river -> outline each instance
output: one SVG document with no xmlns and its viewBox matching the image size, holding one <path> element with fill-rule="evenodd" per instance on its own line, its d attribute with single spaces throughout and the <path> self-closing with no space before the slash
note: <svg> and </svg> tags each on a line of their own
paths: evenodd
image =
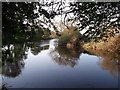
<svg viewBox="0 0 120 90">
<path fill-rule="evenodd" d="M 57 43 L 57 39 L 54 39 L 50 40 L 44 40 L 40 42 L 30 42 L 22 44 L 12 44 L 8 46 L 5 46 L 2 48 L 3 52 L 2 71 L 1 75 L 2 79 L 2 84 L 6 85 L 7 88 L 117 88 L 118 86 L 118 66 L 115 64 L 108 62 L 110 61 L 105 61 L 100 57 L 93 55 L 86 53 L 88 52 L 83 52 L 82 49 L 67 49 L 64 47 L 58 47 Z"/>
</svg>

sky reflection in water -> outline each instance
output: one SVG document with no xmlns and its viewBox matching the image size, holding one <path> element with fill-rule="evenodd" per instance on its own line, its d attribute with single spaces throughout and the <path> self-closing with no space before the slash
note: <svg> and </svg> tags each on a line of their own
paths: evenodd
<svg viewBox="0 0 120 90">
<path fill-rule="evenodd" d="M 38 43 L 34 45 L 29 48 L 26 46 L 27 47 L 23 49 L 24 45 L 20 47 L 21 46 L 17 47 L 17 49 L 15 50 L 21 49 L 19 50 L 24 50 L 25 54 L 24 52 L 25 56 L 27 54 L 26 58 L 23 59 L 23 52 L 21 53 L 17 51 L 16 50 L 15 54 L 18 54 L 19 58 L 17 57 L 19 60 L 16 61 L 11 58 L 12 59 L 11 62 L 3 62 L 3 71 L 2 75 L 4 79 L 3 78 L 3 83 L 7 83 L 9 87 L 10 86 L 14 88 L 64 88 L 91 88 L 117 88 L 118 86 L 118 69 L 116 69 L 117 65 L 112 64 L 108 65 L 104 64 L 104 61 L 99 57 L 92 55 L 90 55 L 82 51 L 77 51 L 81 49 L 66 49 L 62 47 L 62 50 L 61 48 L 57 48 L 57 49 L 53 46 L 55 46 L 54 40 L 49 41 L 51 42 L 48 41 L 43 44 L 42 42 L 42 48 L 40 43 Z M 8 57 L 16 57 L 14 56 L 16 55 L 11 56 Z M 8 60 L 8 59 L 9 58 L 5 59 Z M 50 43 L 50 47 L 49 45 Z"/>
</svg>

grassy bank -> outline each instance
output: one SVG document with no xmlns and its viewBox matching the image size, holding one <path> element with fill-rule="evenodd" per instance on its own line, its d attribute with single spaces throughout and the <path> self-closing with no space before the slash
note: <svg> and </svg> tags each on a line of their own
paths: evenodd
<svg viewBox="0 0 120 90">
<path fill-rule="evenodd" d="M 106 42 L 101 40 L 98 42 L 94 42 L 84 43 L 83 46 L 84 49 L 89 52 L 96 55 L 96 56 L 100 56 L 105 58 L 108 59 L 112 59 L 110 60 L 115 59 L 120 60 L 120 35 L 116 35 L 113 37 L 108 38 L 108 41 Z"/>
</svg>

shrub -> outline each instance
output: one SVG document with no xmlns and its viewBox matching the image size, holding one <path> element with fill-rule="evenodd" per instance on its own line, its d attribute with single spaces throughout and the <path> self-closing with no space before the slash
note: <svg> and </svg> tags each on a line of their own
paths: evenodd
<svg viewBox="0 0 120 90">
<path fill-rule="evenodd" d="M 107 42 L 100 40 L 102 41 L 97 42 L 93 42 L 87 43 L 83 45 L 83 48 L 89 52 L 92 52 L 93 54 L 97 54 L 95 55 L 106 57 L 104 56 L 109 56 L 109 59 L 113 59 L 117 58 L 115 59 L 120 59 L 120 55 L 119 57 L 120 51 L 120 35 L 116 35 L 113 37 L 111 37 L 107 39 L 108 41 Z"/>
<path fill-rule="evenodd" d="M 59 38 L 58 45 L 61 45 L 66 46 L 68 42 L 69 43 L 74 44 L 74 45 L 78 45 L 81 35 L 76 27 L 71 26 L 71 27 L 68 28 L 70 29 L 66 28 L 61 32 L 61 37 Z"/>
</svg>

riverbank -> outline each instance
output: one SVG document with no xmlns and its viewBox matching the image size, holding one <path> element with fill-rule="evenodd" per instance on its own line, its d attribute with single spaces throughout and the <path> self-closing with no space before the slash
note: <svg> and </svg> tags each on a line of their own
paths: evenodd
<svg viewBox="0 0 120 90">
<path fill-rule="evenodd" d="M 120 52 L 120 35 L 116 35 L 116 36 L 108 38 L 108 41 L 107 42 L 103 41 L 95 42 L 84 43 L 83 46 L 84 49 L 92 54 L 97 55 L 95 56 L 100 56 L 110 59 L 115 59 L 120 60 L 120 54 L 119 56 Z"/>
<path fill-rule="evenodd" d="M 78 33 L 80 32 L 76 31 L 72 30 L 74 29 L 67 30 L 69 29 L 65 29 L 63 33 L 62 31 L 62 35 L 63 36 L 59 37 L 58 44 L 58 46 L 61 46 L 59 47 L 63 46 L 67 48 L 68 49 L 72 49 L 77 47 L 81 47 L 86 51 L 93 55 L 100 56 L 100 57 L 104 57 L 104 59 L 112 60 L 116 61 L 114 60 L 120 60 L 120 36 L 119 34 L 117 34 L 113 37 L 114 36 L 107 35 L 110 37 L 106 38 L 104 37 L 102 38 L 98 41 L 97 42 L 93 41 L 88 42 L 84 42 L 84 40 L 82 40 L 82 35 Z"/>
</svg>

